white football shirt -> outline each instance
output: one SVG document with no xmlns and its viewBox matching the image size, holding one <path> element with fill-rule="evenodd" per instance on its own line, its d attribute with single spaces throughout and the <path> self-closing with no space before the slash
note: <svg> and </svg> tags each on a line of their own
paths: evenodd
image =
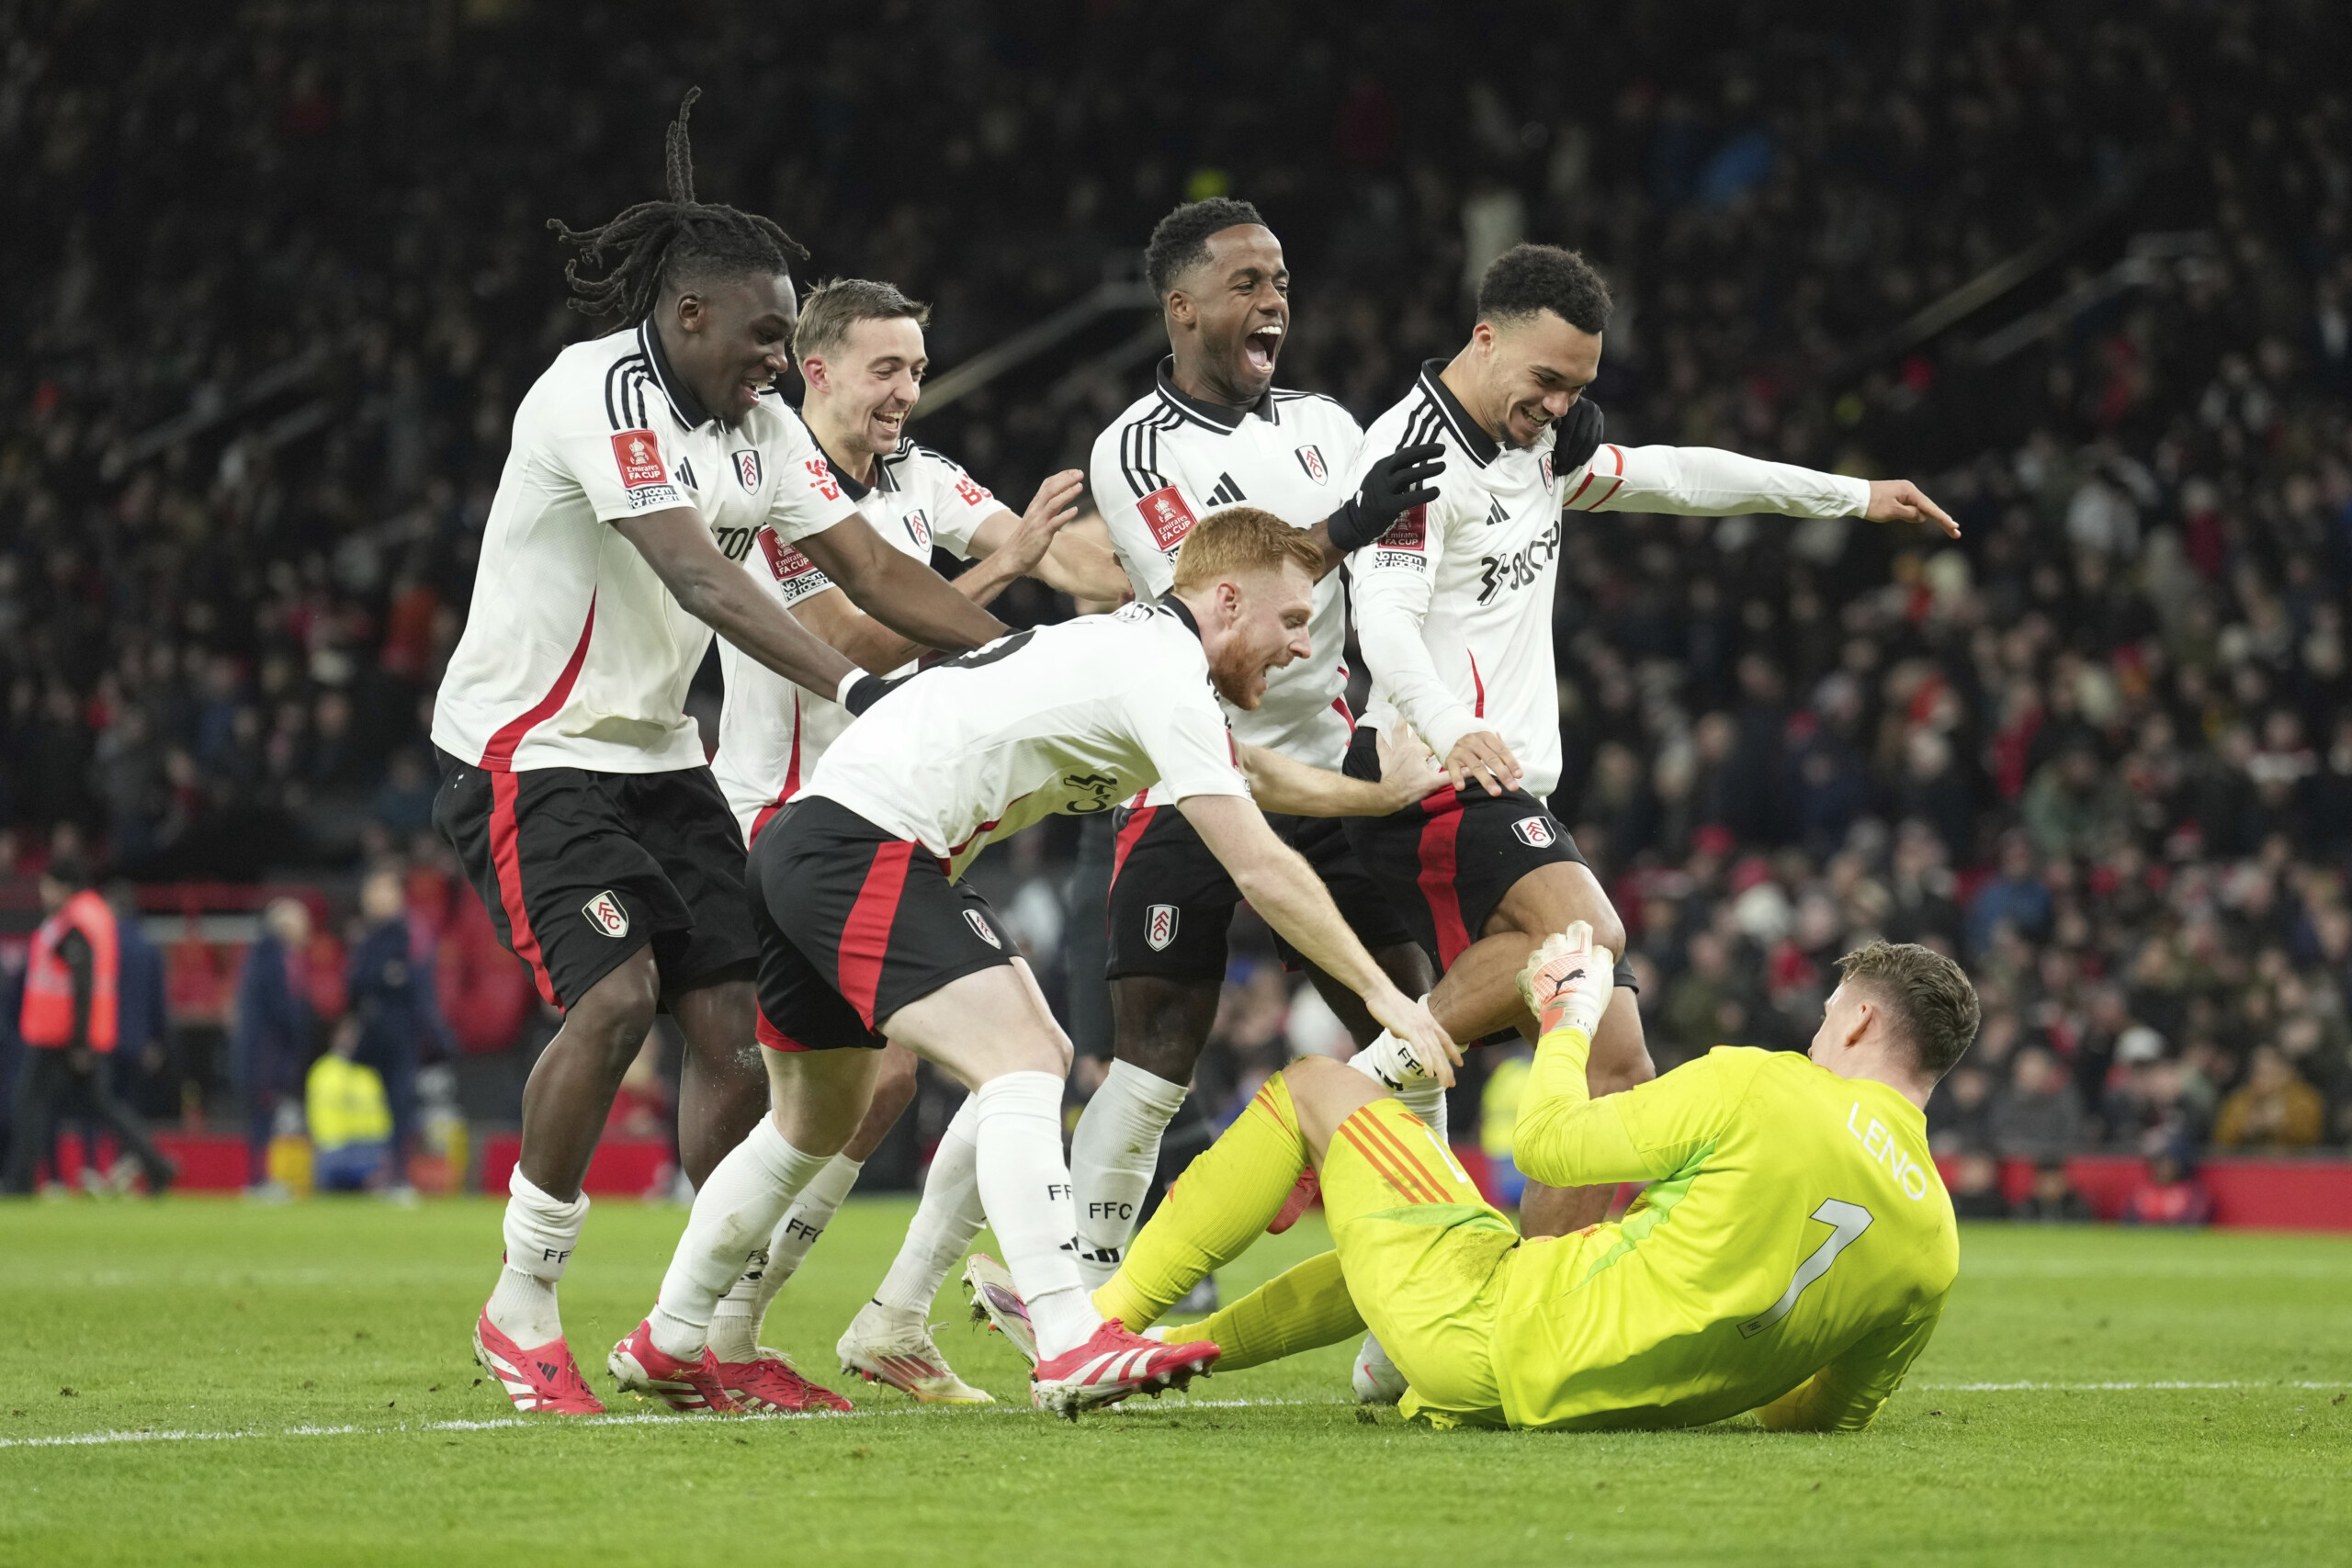
<svg viewBox="0 0 2352 1568">
<path fill-rule="evenodd" d="M 689 504 L 698 512 L 722 552 L 740 561 L 763 527 L 786 545 L 835 525 L 857 512 L 796 413 L 772 393 L 733 423 L 707 414 L 669 366 L 650 323 L 565 349 L 526 393 L 514 417 L 510 451 L 485 527 L 468 623 L 438 690 L 431 739 L 446 752 L 494 773 L 565 766 L 627 774 L 697 767 L 705 761 L 696 725 L 683 710 L 688 687 L 714 633 L 679 604 L 637 549 L 609 522 Z"/>
<path fill-rule="evenodd" d="M 820 760 L 801 794 L 831 798 L 900 838 L 919 842 L 958 878 L 984 845 L 1051 815 L 1096 816 L 1159 783 L 1177 800 L 1198 795 L 1248 795 L 1228 726 L 1209 678 L 1207 663 L 1191 612 L 1171 599 L 1017 633 L 926 670 L 850 725 Z"/>
<path fill-rule="evenodd" d="M 724 641 L 719 649 L 725 689 L 714 772 L 748 843 L 764 817 L 795 792 L 852 718 L 829 692 L 816 693 L 781 676 Z M 903 437 L 897 451 L 876 461 L 873 486 L 863 485 L 834 465 L 832 477 L 888 543 L 928 567 L 934 546 L 968 560 L 972 536 L 988 518 L 1007 508 L 954 461 Z M 835 584 L 799 550 L 763 527 L 742 566 L 787 610 Z M 912 673 L 916 660 L 891 673 Z"/>
<path fill-rule="evenodd" d="M 1090 462 L 1090 485 L 1139 602 L 1166 594 L 1182 542 L 1198 518 L 1230 505 L 1252 505 L 1306 530 L 1331 515 L 1354 491 L 1343 479 L 1353 466 L 1363 432 L 1343 407 L 1318 394 L 1272 389 L 1250 410 L 1240 412 L 1189 398 L 1172 384 L 1170 360 L 1162 360 L 1155 386 L 1096 439 Z M 1276 750 L 1312 765 L 1337 770 L 1343 759 L 1352 721 L 1345 704 L 1345 591 L 1336 570 L 1318 582 L 1310 626 L 1311 656 L 1271 672 L 1261 705 L 1254 711 L 1230 710 L 1234 731 L 1242 741 Z"/>
<path fill-rule="evenodd" d="M 1442 759 L 1464 734 L 1486 729 L 1499 734 L 1524 769 L 1523 787 L 1542 799 L 1557 784 L 1562 764 L 1552 622 L 1563 509 L 1720 516 L 1761 512 L 1830 518 L 1863 511 L 1870 496 L 1866 481 L 1707 448 L 1602 446 L 1586 467 L 1563 477 L 1552 472 L 1555 433 L 1548 424 L 1531 448 L 1505 448 L 1486 434 L 1439 378 L 1444 361 L 1427 361 L 1413 392 L 1372 423 L 1346 483 L 1351 494 L 1373 462 L 1404 446 L 1439 440 L 1446 448 L 1437 500 L 1406 513 L 1385 535 L 1350 557 L 1359 641 L 1374 681 L 1363 724 L 1383 727 L 1399 713 Z"/>
</svg>

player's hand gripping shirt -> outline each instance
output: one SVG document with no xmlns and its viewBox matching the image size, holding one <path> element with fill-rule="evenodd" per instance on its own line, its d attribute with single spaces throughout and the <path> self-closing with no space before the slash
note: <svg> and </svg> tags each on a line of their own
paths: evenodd
<svg viewBox="0 0 2352 1568">
<path fill-rule="evenodd" d="M 1306 530 L 1327 518 L 1354 492 L 1342 479 L 1353 464 L 1363 434 L 1351 415 L 1327 397 L 1275 389 L 1245 412 L 1193 400 L 1172 385 L 1170 361 L 1162 361 L 1154 391 L 1138 400 L 1096 439 L 1090 462 L 1089 483 L 1139 602 L 1158 599 L 1171 587 L 1173 563 L 1184 537 L 1198 519 L 1232 504 L 1256 507 Z M 1260 707 L 1228 713 L 1238 739 L 1335 771 L 1344 759 L 1351 721 L 1344 702 L 1345 594 L 1336 570 L 1318 582 L 1310 623 L 1311 656 L 1272 672 Z"/>
<path fill-rule="evenodd" d="M 763 815 L 795 793 L 852 717 L 831 694 L 801 688 L 722 640 L 719 649 L 725 693 L 713 771 L 748 842 Z M 962 558 L 970 559 L 972 534 L 1004 504 L 951 459 L 904 438 L 896 452 L 878 460 L 870 489 L 828 463 L 831 477 L 888 542 L 927 567 L 934 546 Z M 741 564 L 758 583 L 787 610 L 835 585 L 806 555 L 764 526 Z M 891 673 L 912 673 L 915 660 Z"/>
<path fill-rule="evenodd" d="M 1928 1152 L 1924 1114 L 1888 1085 L 1838 1077 L 1799 1055 L 1725 1046 L 1633 1089 L 1592 1101 L 1586 1091 L 1587 1045 L 1567 1034 L 1542 1046 L 1519 1111 L 1513 1159 L 1530 1179 L 1561 1186 L 1637 1180 L 1650 1183 L 1624 1218 L 1555 1242 L 1523 1244 L 1511 1260 L 1491 1350 L 1505 1412 L 1515 1427 L 1691 1426 L 1760 1408 L 1767 1426 L 1817 1430 L 1859 1429 L 1889 1397 L 1933 1331 L 1958 1269 L 1958 1243 L 1951 1204 Z"/>
<path fill-rule="evenodd" d="M 1161 782 L 1172 796 L 1249 794 L 1191 614 L 1172 599 L 1013 634 L 927 670 L 853 723 L 827 751 L 801 793 L 829 797 L 903 839 L 919 841 L 957 878 L 985 844 L 1051 815 L 1096 815 Z"/>
<path fill-rule="evenodd" d="M 1401 447 L 1439 440 L 1447 449 L 1437 500 L 1406 513 L 1385 536 L 1350 557 L 1359 639 L 1374 678 L 1371 704 L 1361 722 L 1384 728 L 1399 713 L 1442 760 L 1466 733 L 1487 729 L 1499 734 L 1525 770 L 1524 788 L 1542 799 L 1556 785 L 1561 769 L 1552 618 L 1563 509 L 1720 516 L 1760 511 L 1824 517 L 1859 513 L 1868 505 L 1868 482 L 1712 449 L 1602 446 L 1588 466 L 1566 476 L 1553 473 L 1550 426 L 1526 449 L 1502 447 L 1480 428 L 1439 378 L 1443 361 L 1427 362 L 1413 392 L 1373 423 L 1338 493 L 1352 494 L 1372 463 Z"/>
<path fill-rule="evenodd" d="M 670 368 L 650 323 L 565 349 L 526 395 L 514 417 L 510 453 L 485 526 L 469 620 L 438 692 L 431 739 L 445 751 L 492 773 L 566 766 L 612 773 L 651 773 L 695 767 L 705 761 L 696 727 L 682 705 L 713 632 L 678 604 L 640 553 L 609 524 L 618 519 L 692 505 L 724 554 L 741 561 L 764 527 L 786 545 L 834 525 L 856 513 L 796 413 L 771 394 L 732 424 L 707 414 Z"/>
</svg>

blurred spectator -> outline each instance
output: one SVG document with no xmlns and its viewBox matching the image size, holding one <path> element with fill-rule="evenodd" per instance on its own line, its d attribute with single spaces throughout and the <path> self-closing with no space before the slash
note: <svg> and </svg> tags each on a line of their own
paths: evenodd
<svg viewBox="0 0 2352 1568">
<path fill-rule="evenodd" d="M 312 934 L 310 911 L 299 898 L 273 899 L 263 911 L 260 932 L 247 951 L 234 1002 L 231 1039 L 232 1082 L 246 1123 L 249 1195 L 275 1200 L 288 1195 L 269 1172 L 268 1154 L 282 1106 L 300 1092 L 315 1046 L 309 955 Z"/>
<path fill-rule="evenodd" d="M 2262 1044 L 2253 1052 L 2245 1083 L 2222 1100 L 2213 1133 L 2216 1146 L 2284 1152 L 2308 1147 L 2319 1142 L 2324 1132 L 2324 1106 L 2316 1089 L 2298 1077 L 2289 1059 L 2273 1045 Z"/>
<path fill-rule="evenodd" d="M 2063 1159 L 2044 1159 L 2038 1161 L 2028 1194 L 2012 1211 L 2013 1219 L 2044 1223 L 2077 1223 L 2097 1218 L 2087 1201 L 2071 1185 Z"/>
<path fill-rule="evenodd" d="M 2082 1113 L 2075 1089 L 2051 1051 L 2041 1045 L 2027 1045 L 2014 1055 L 2008 1086 L 1995 1100 L 1989 1119 L 1995 1145 L 2002 1156 L 2043 1161 L 2061 1160 L 2078 1147 L 2082 1133 Z"/>
<path fill-rule="evenodd" d="M 388 1104 L 385 1082 L 376 1070 L 354 1059 L 362 1035 L 357 1020 L 346 1018 L 338 1028 L 330 1048 L 310 1067 L 305 1079 L 305 1118 L 313 1151 L 313 1179 L 318 1191 L 350 1191 L 380 1187 L 390 1179 L 402 1185 L 396 1166 L 398 1153 L 394 1114 Z"/>
<path fill-rule="evenodd" d="M 1976 1151 L 1961 1155 L 1950 1190 L 1956 1218 L 1966 1220 L 1997 1220 L 2009 1218 L 2010 1210 L 2002 1190 L 2000 1163 L 1987 1152 Z"/>
<path fill-rule="evenodd" d="M 1971 1054 L 1939 1082 L 1931 1093 L 1927 1110 L 1931 1150 L 1937 1155 L 1967 1156 L 1988 1154 L 1995 1146 L 1993 1116 L 1996 1101 L 1994 1077 Z"/>
<path fill-rule="evenodd" d="M 2181 1141 L 2168 1139 L 2161 1141 L 2148 1158 L 2143 1177 L 2127 1196 L 2119 1217 L 2125 1224 L 2199 1228 L 2211 1221 L 2213 1207 L 2211 1196 L 2196 1175 L 2190 1145 Z"/>
<path fill-rule="evenodd" d="M 407 1190 L 417 1122 L 417 1075 L 421 1066 L 450 1056 L 455 1043 L 439 1010 L 435 975 L 435 945 L 429 929 L 409 913 L 402 874 L 387 867 L 368 874 L 360 890 L 360 917 L 364 930 L 349 958 L 348 1001 L 355 1028 L 348 1060 L 373 1069 L 380 1077 L 391 1119 L 388 1181 L 392 1190 Z"/>
</svg>

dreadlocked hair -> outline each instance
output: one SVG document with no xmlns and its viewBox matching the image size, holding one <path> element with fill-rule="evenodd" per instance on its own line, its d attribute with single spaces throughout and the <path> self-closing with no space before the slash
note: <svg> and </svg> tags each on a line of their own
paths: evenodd
<svg viewBox="0 0 2352 1568">
<path fill-rule="evenodd" d="M 724 205 L 696 201 L 688 127 L 691 109 L 702 93 L 695 87 L 686 93 L 665 137 L 666 199 L 636 204 L 600 227 L 577 231 L 555 218 L 546 226 L 579 253 L 566 264 L 565 276 L 571 288 L 571 308 L 588 316 L 640 321 L 650 315 L 663 286 L 683 287 L 691 280 L 708 276 L 789 273 L 791 261 L 807 258 L 808 252 L 770 219 Z M 618 257 L 601 277 L 583 276 L 582 267 L 602 268 L 608 252 Z"/>
</svg>

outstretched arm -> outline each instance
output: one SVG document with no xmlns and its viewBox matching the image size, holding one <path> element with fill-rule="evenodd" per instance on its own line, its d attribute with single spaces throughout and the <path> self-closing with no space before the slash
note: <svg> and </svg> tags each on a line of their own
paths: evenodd
<svg viewBox="0 0 2352 1568">
<path fill-rule="evenodd" d="M 1244 744 L 1238 747 L 1239 761 L 1254 799 L 1262 810 L 1290 815 L 1319 817 L 1386 816 L 1416 803 L 1446 784 L 1446 775 L 1435 765 L 1427 748 L 1401 724 L 1378 737 L 1383 776 L 1377 781 L 1362 780 L 1302 762 L 1268 749 Z"/>
<path fill-rule="evenodd" d="M 1866 480 L 1753 457 L 1716 448 L 1665 446 L 1623 447 L 1611 444 L 1599 448 L 1583 476 L 1568 486 L 1567 511 L 1641 512 L 1708 516 L 1767 512 L 1804 517 L 1862 516 L 1872 521 L 1933 522 L 1950 536 L 1959 537 L 1958 525 L 1909 480 Z"/>
<path fill-rule="evenodd" d="M 822 531 L 804 536 L 794 541 L 859 608 L 920 647 L 958 651 L 978 648 L 1010 630 L 926 566 L 884 542 L 860 513 Z"/>
<path fill-rule="evenodd" d="M 855 668 L 852 661 L 809 631 L 759 586 L 741 567 L 719 551 L 700 514 L 692 507 L 676 507 L 614 520 L 612 525 L 637 548 L 683 607 L 768 669 L 813 691 L 831 694 Z M 871 536 L 861 520 L 853 524 Z"/>
<path fill-rule="evenodd" d="M 1236 795 L 1193 795 L 1179 799 L 1178 807 L 1225 868 L 1246 900 L 1304 956 L 1362 997 L 1373 1017 L 1412 1045 L 1423 1065 L 1450 1088 L 1460 1050 L 1420 1002 L 1404 996 L 1374 960 L 1341 917 L 1326 888 L 1306 860 L 1278 839 L 1253 801 Z"/>
</svg>

